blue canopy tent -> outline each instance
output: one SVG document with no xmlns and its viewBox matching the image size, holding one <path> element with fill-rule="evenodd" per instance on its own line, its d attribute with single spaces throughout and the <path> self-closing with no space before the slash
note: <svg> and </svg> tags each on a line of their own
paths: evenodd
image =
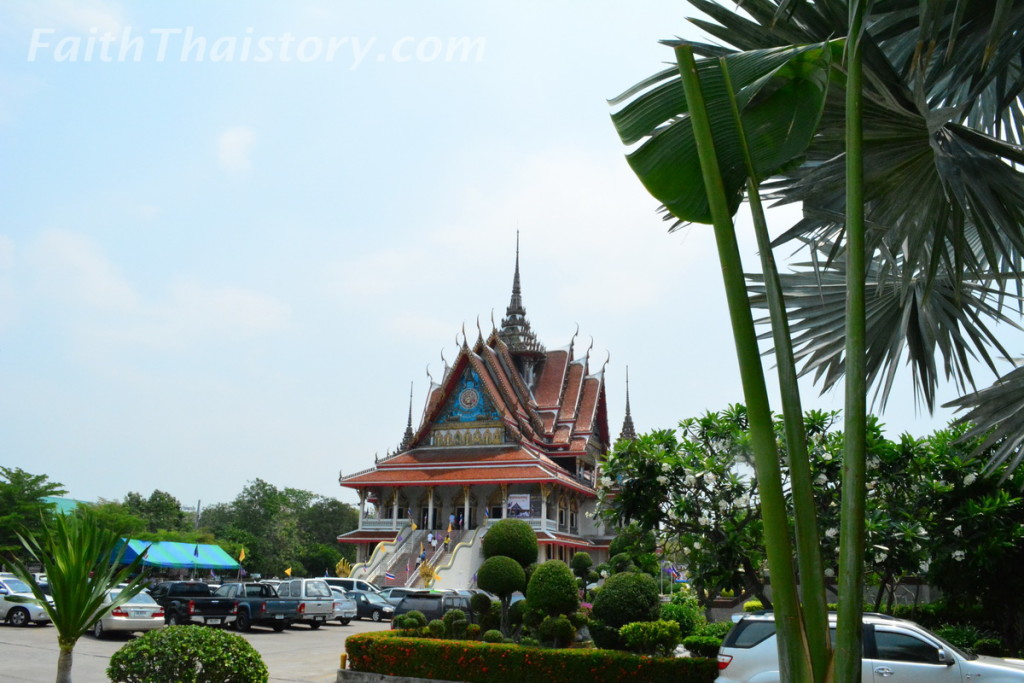
<svg viewBox="0 0 1024 683">
<path fill-rule="evenodd" d="M 122 543 L 128 545 L 121 562 L 128 564 L 141 554 L 144 554 L 143 566 L 177 569 L 238 570 L 240 564 L 217 545 L 173 542 L 151 542 L 127 539 L 122 539 Z"/>
</svg>

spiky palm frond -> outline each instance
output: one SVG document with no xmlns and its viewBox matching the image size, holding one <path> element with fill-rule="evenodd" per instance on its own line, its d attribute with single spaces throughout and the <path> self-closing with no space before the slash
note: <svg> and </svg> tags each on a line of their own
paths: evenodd
<svg viewBox="0 0 1024 683">
<path fill-rule="evenodd" d="M 971 426 L 961 439 L 965 440 L 983 438 L 981 444 L 974 450 L 979 453 L 991 448 L 991 455 L 985 470 L 986 474 L 994 473 L 1005 463 L 1009 463 L 1002 476 L 1002 480 L 1006 480 L 1024 459 L 1024 367 L 1017 367 L 1004 375 L 989 387 L 962 397 L 944 405 L 966 412 L 957 422 Z"/>
<path fill-rule="evenodd" d="M 936 389 L 941 379 L 954 381 L 963 391 L 974 386 L 971 362 L 979 359 L 995 372 L 996 355 L 1009 356 L 993 332 L 990 323 L 1016 324 L 1002 311 L 1012 298 L 986 281 L 970 280 L 944 270 L 929 280 L 910 269 L 902 258 L 870 262 L 866 281 L 867 369 L 868 384 L 875 388 L 875 400 L 884 408 L 900 365 L 905 362 L 912 367 L 915 392 L 930 410 L 934 408 Z M 833 386 L 845 374 L 845 259 L 833 259 L 827 271 L 809 263 L 799 264 L 794 272 L 780 276 L 789 310 L 795 353 L 803 374 L 812 373 L 824 392 Z M 753 277 L 754 306 L 766 307 L 759 276 Z"/>
</svg>

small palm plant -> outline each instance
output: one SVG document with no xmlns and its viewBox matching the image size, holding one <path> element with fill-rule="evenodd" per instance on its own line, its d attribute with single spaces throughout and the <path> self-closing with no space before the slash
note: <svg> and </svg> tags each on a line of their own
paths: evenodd
<svg viewBox="0 0 1024 683">
<path fill-rule="evenodd" d="M 71 683 L 72 653 L 79 638 L 95 624 L 105 613 L 126 602 L 142 590 L 144 577 L 140 571 L 144 553 L 127 565 L 122 564 L 126 549 L 117 532 L 100 526 L 93 512 L 85 507 L 70 515 L 58 514 L 43 523 L 42 531 L 37 534 L 26 533 L 18 536 L 31 561 L 39 563 L 46 574 L 51 596 L 47 596 L 22 561 L 15 559 L 12 563 L 15 575 L 29 585 L 36 600 L 43 606 L 57 631 L 59 650 L 56 682 Z M 128 582 L 110 603 L 104 605 L 104 598 L 109 590 L 124 582 Z"/>
</svg>

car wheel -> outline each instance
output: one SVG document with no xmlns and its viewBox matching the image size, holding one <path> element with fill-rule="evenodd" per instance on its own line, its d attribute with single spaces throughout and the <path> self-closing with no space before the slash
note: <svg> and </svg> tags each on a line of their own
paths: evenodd
<svg viewBox="0 0 1024 683">
<path fill-rule="evenodd" d="M 92 630 L 93 636 L 98 639 L 105 637 L 105 632 L 102 625 L 102 623 L 99 619 L 95 624 Z"/>
<path fill-rule="evenodd" d="M 349 624 L 351 620 L 348 618 L 339 618 L 339 620 L 340 624 L 344 626 Z"/>
<path fill-rule="evenodd" d="M 252 628 L 250 619 L 247 613 L 243 611 L 239 611 L 235 624 L 236 628 L 239 632 L 248 632 Z"/>
<path fill-rule="evenodd" d="M 171 613 L 166 616 L 165 623 L 168 626 L 176 626 L 181 624 L 180 619 L 177 614 Z"/>
<path fill-rule="evenodd" d="M 11 610 L 8 615 L 8 620 L 10 624 L 14 626 L 25 627 L 29 625 L 30 621 L 30 617 L 29 613 L 26 609 L 18 607 Z"/>
<path fill-rule="evenodd" d="M 310 627 L 313 630 L 319 629 L 321 625 L 321 622 L 317 621 L 312 621 L 308 623 Z"/>
<path fill-rule="evenodd" d="M 374 610 L 371 616 L 371 617 L 374 622 L 378 622 L 381 621 L 382 615 L 381 611 L 379 610 Z"/>
<path fill-rule="evenodd" d="M 274 632 L 281 632 L 285 630 L 289 626 L 288 622 L 284 621 L 274 622 L 273 627 Z"/>
</svg>

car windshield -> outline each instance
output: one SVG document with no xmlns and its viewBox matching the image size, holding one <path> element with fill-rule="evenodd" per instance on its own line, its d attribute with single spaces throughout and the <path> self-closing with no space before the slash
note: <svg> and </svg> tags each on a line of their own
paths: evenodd
<svg viewBox="0 0 1024 683">
<path fill-rule="evenodd" d="M 32 591 L 27 584 L 20 580 L 15 578 L 6 578 L 4 581 L 10 591 L 17 593 L 29 593 Z"/>
<path fill-rule="evenodd" d="M 368 592 L 364 594 L 367 600 L 372 603 L 379 604 L 387 604 L 386 600 L 378 594 Z"/>
</svg>

